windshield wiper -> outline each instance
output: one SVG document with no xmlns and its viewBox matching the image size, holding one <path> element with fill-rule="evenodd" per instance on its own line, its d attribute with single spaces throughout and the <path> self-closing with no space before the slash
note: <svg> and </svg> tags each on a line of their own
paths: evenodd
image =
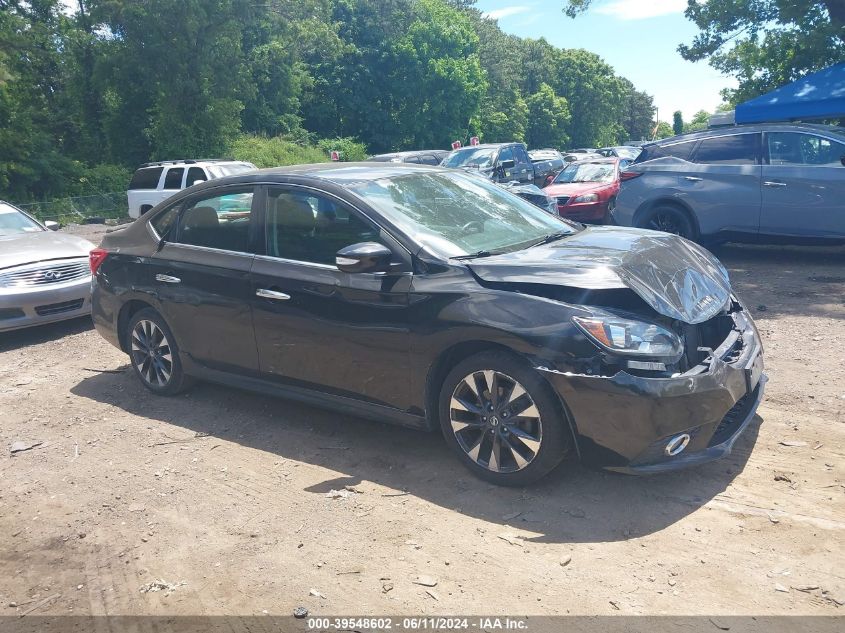
<svg viewBox="0 0 845 633">
<path fill-rule="evenodd" d="M 477 258 L 489 257 L 498 254 L 493 252 L 485 250 L 481 250 L 477 252 L 472 254 L 450 257 L 450 259 L 457 260 L 465 260 Z"/>
<path fill-rule="evenodd" d="M 544 245 L 572 235 L 572 232 L 557 232 L 545 236 L 540 240 L 529 245 L 528 248 Z"/>
</svg>

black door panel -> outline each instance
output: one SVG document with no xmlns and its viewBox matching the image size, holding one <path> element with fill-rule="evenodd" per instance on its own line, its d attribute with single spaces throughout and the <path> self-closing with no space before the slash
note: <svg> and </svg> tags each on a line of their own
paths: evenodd
<svg viewBox="0 0 845 633">
<path fill-rule="evenodd" d="M 408 394 L 409 364 L 408 298 L 411 275 L 349 274 L 327 267 L 310 265 L 258 256 L 252 269 L 254 322 L 261 372 L 276 380 L 308 387 L 328 388 L 333 392 L 403 409 L 409 408 Z M 289 299 L 265 298 L 256 294 L 262 290 L 285 294 Z"/>
</svg>

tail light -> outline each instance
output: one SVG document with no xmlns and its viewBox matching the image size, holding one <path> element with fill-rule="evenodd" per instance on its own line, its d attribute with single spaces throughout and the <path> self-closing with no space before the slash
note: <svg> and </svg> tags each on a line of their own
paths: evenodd
<svg viewBox="0 0 845 633">
<path fill-rule="evenodd" d="M 620 180 L 624 182 L 630 180 L 640 177 L 642 174 L 642 172 L 622 171 L 620 174 Z"/>
<path fill-rule="evenodd" d="M 96 274 L 98 269 L 103 262 L 107 258 L 108 253 L 105 249 L 99 248 L 95 248 L 89 252 L 89 266 L 92 274 Z"/>
</svg>

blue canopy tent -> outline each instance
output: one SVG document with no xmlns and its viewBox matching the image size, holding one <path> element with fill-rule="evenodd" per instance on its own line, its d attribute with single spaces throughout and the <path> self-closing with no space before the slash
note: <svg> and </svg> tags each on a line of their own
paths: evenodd
<svg viewBox="0 0 845 633">
<path fill-rule="evenodd" d="M 841 63 L 807 76 L 801 79 L 737 106 L 735 112 L 735 123 L 740 124 L 778 121 L 845 118 L 845 63 Z"/>
</svg>

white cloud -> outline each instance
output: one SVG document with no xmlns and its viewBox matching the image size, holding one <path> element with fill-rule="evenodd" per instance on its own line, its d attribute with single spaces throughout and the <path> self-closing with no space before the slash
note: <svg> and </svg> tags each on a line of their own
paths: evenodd
<svg viewBox="0 0 845 633">
<path fill-rule="evenodd" d="M 485 17 L 496 20 L 530 11 L 530 6 L 515 5 L 493 10 L 485 13 Z"/>
<path fill-rule="evenodd" d="M 645 19 L 670 14 L 681 13 L 687 8 L 687 0 L 613 0 L 606 4 L 596 7 L 595 12 L 624 20 L 632 20 Z"/>
</svg>

